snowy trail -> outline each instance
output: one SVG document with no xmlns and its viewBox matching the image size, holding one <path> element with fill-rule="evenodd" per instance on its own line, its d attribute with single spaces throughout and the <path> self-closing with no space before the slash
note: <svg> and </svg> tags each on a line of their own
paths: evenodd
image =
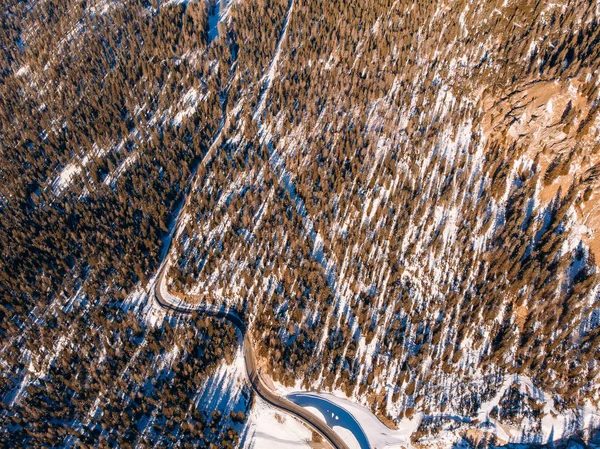
<svg viewBox="0 0 600 449">
<path fill-rule="evenodd" d="M 315 229 L 302 198 L 297 193 L 292 174 L 285 168 L 284 160 L 274 148 L 270 139 L 263 126 L 262 119 L 266 103 L 267 95 L 271 88 L 273 79 L 276 75 L 282 51 L 282 46 L 287 37 L 289 21 L 294 8 L 294 0 L 291 0 L 289 9 L 283 24 L 283 29 L 267 73 L 263 78 L 264 82 L 259 98 L 258 104 L 253 115 L 253 120 L 258 123 L 259 135 L 266 143 L 271 155 L 269 162 L 284 184 L 286 189 L 296 206 L 296 210 L 302 218 L 305 231 L 313 245 L 312 257 L 325 269 L 327 282 L 331 289 L 338 305 L 341 296 L 339 292 L 337 274 L 338 264 L 329 260 L 324 253 L 323 246 L 323 239 Z M 330 318 L 328 315 L 322 338 L 319 343 L 319 352 L 327 340 Z"/>
<path fill-rule="evenodd" d="M 282 32 L 277 44 L 275 52 L 267 73 L 263 78 L 265 80 L 259 97 L 259 101 L 253 116 L 254 121 L 263 122 L 260 119 L 264 110 L 267 94 L 271 87 L 280 59 L 282 43 L 286 40 L 288 28 L 289 20 L 293 11 L 294 5 L 294 0 L 291 0 L 289 9 L 284 22 Z"/>
<path fill-rule="evenodd" d="M 229 113 L 225 118 L 219 131 L 206 154 L 192 174 L 186 190 L 184 198 L 177 210 L 168 234 L 165 238 L 161 256 L 162 260 L 156 276 L 149 285 L 153 293 L 152 297 L 161 308 L 172 313 L 189 314 L 195 311 L 208 314 L 218 319 L 224 319 L 230 321 L 237 329 L 242 337 L 242 345 L 246 370 L 250 384 L 258 396 L 273 406 L 300 419 L 320 434 L 337 449 L 349 449 L 343 440 L 324 422 L 301 407 L 283 398 L 269 388 L 262 379 L 254 357 L 253 345 L 245 323 L 235 311 L 222 307 L 209 304 L 194 305 L 187 303 L 179 297 L 170 293 L 167 286 L 167 273 L 171 263 L 170 255 L 174 239 L 180 234 L 185 224 L 186 210 L 190 203 L 191 193 L 195 188 L 198 181 L 196 174 L 200 166 L 206 166 L 216 152 L 222 140 L 223 130 L 227 128 L 229 121 Z M 291 8 L 288 12 L 288 19 L 291 12 Z"/>
</svg>

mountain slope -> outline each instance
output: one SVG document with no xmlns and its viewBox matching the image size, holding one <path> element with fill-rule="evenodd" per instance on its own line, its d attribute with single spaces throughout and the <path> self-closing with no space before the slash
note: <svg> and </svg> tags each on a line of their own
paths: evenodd
<svg viewBox="0 0 600 449">
<path fill-rule="evenodd" d="M 39 385 L 67 385 L 70 380 L 38 370 L 57 349 L 76 345 L 66 329 L 72 321 L 84 330 L 91 310 L 108 310 L 109 322 L 119 322 L 132 297 L 150 286 L 173 234 L 175 259 L 168 273 L 170 292 L 187 300 L 236 306 L 247 317 L 263 370 L 283 385 L 341 393 L 366 406 L 391 427 L 420 421 L 412 445 L 449 445 L 462 441 L 544 443 L 577 435 L 589 442 L 598 424 L 600 333 L 598 199 L 600 11 L 594 2 L 494 1 L 490 2 L 373 0 L 362 2 L 264 0 L 227 2 L 138 0 L 115 2 L 10 1 L 1 13 L 0 128 L 0 250 L 1 395 L 5 404 L 1 414 L 15 420 L 44 420 Z M 205 445 L 236 442 L 233 420 L 219 420 Z M 40 406 L 36 416 L 24 416 L 18 406 L 33 401 Z M 200 340 L 196 354 L 218 355 L 218 349 Z M 76 438 L 97 443 L 94 428 L 85 428 Z M 131 345 L 116 331 L 114 347 Z M 194 335 L 203 333 L 194 319 L 189 325 Z M 141 317 L 144 326 L 164 326 Z M 61 444 L 72 444 L 62 428 Z"/>
<path fill-rule="evenodd" d="M 363 5 L 297 3 L 284 33 L 263 76 L 272 81 L 257 102 L 248 90 L 237 107 L 237 125 L 198 190 L 195 211 L 181 240 L 180 268 L 172 271 L 173 290 L 199 298 L 241 304 L 254 315 L 255 339 L 264 342 L 262 353 L 276 380 L 312 388 L 341 389 L 393 421 L 420 410 L 431 417 L 447 413 L 477 418 L 481 404 L 503 391 L 502 386 L 511 373 L 532 377 L 535 386 L 554 398 L 550 411 L 578 423 L 564 434 L 589 426 L 578 415 L 577 406 L 598 402 L 598 315 L 595 210 L 597 152 L 599 148 L 596 6 L 585 3 L 563 7 L 540 3 L 472 5 L 468 3 L 404 5 L 399 2 L 373 2 Z M 539 412 L 511 438 L 540 441 L 563 436 L 541 428 Z M 240 49 L 238 74 L 246 70 L 241 62 L 252 49 Z M 243 1 L 236 11 L 245 16 Z"/>
</svg>

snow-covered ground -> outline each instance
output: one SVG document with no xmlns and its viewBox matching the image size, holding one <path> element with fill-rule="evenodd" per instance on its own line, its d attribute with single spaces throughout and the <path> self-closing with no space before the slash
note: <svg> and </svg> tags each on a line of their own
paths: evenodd
<svg viewBox="0 0 600 449">
<path fill-rule="evenodd" d="M 214 410 L 219 410 L 224 413 L 244 411 L 248 395 L 244 390 L 246 382 L 246 373 L 242 348 L 241 346 L 237 349 L 235 358 L 231 364 L 223 363 L 204 385 L 197 396 L 196 400 L 198 408 L 210 412 Z"/>
<path fill-rule="evenodd" d="M 398 430 L 391 430 L 386 426 L 367 408 L 347 399 L 339 397 L 333 394 L 312 392 L 308 393 L 300 392 L 287 394 L 286 398 L 307 409 L 324 420 L 346 443 L 352 449 L 378 449 L 407 447 L 410 443 L 410 436 L 416 429 L 421 419 L 406 420 L 401 423 Z"/>
<path fill-rule="evenodd" d="M 543 410 L 544 414 L 541 423 L 541 443 L 548 443 L 559 440 L 572 434 L 568 427 L 578 420 L 582 421 L 581 428 L 588 432 L 600 423 L 600 413 L 594 407 L 588 406 L 581 408 L 578 413 L 561 413 L 554 408 L 552 395 L 535 387 L 530 377 L 514 375 L 516 376 L 507 376 L 495 396 L 490 400 L 481 404 L 478 417 L 480 422 L 488 421 L 488 425 L 493 426 L 499 439 L 509 442 L 517 442 L 523 439 L 523 430 L 500 425 L 497 421 L 490 419 L 489 414 L 493 408 L 499 405 L 501 399 L 509 388 L 517 384 L 522 393 L 545 404 Z"/>
<path fill-rule="evenodd" d="M 209 20 L 209 24 L 208 37 L 210 43 L 217 37 L 219 33 L 218 26 L 219 22 L 226 20 L 228 17 L 230 8 L 233 2 L 232 0 L 215 0 L 215 6 L 209 13 L 208 22 Z"/>
<path fill-rule="evenodd" d="M 309 441 L 311 441 L 312 435 L 311 431 L 296 419 L 284 413 L 279 412 L 257 396 L 254 405 L 248 418 L 246 435 L 244 437 L 244 442 L 242 447 L 245 449 L 297 449 L 310 448 Z"/>
<path fill-rule="evenodd" d="M 391 449 L 411 446 L 410 437 L 417 429 L 422 417 L 420 413 L 410 420 L 405 418 L 400 422 L 397 430 L 390 429 L 385 425 L 367 408 L 338 394 L 299 391 L 287 388 L 277 384 L 277 390 L 289 400 L 305 408 L 328 424 L 348 445 L 352 449 Z M 479 422 L 487 422 L 487 427 L 493 427 L 499 439 L 506 442 L 523 442 L 523 434 L 526 430 L 503 425 L 488 417 L 491 410 L 498 405 L 506 390 L 517 383 L 522 392 L 533 398 L 545 403 L 542 425 L 542 440 L 538 443 L 547 443 L 559 440 L 571 434 L 567 430 L 569 423 L 579 419 L 583 421 L 582 427 L 586 432 L 600 424 L 600 415 L 596 409 L 590 406 L 585 407 L 579 411 L 579 416 L 572 414 L 560 414 L 554 408 L 552 398 L 546 393 L 534 387 L 531 379 L 521 376 L 507 376 L 504 382 L 492 399 L 480 405 Z M 441 434 L 436 437 L 436 442 L 450 445 L 455 442 L 456 435 L 450 433 L 443 436 Z"/>
</svg>

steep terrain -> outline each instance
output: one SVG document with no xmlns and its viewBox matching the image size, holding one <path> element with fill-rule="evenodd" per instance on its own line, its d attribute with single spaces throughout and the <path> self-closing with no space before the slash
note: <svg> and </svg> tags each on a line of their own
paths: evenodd
<svg viewBox="0 0 600 449">
<path fill-rule="evenodd" d="M 220 155 L 197 189 L 195 209 L 180 240 L 180 266 L 172 271 L 174 292 L 242 305 L 254 316 L 255 339 L 264 342 L 262 353 L 275 378 L 284 383 L 344 391 L 394 423 L 421 411 L 426 414 L 417 441 L 451 421 L 480 421 L 484 403 L 506 396 L 505 381 L 518 373 L 526 380 L 514 384 L 524 392 L 512 417 L 490 409 L 482 417 L 493 421 L 499 440 L 543 442 L 579 431 L 588 434 L 598 399 L 598 329 L 596 201 L 599 140 L 597 16 L 596 4 L 563 6 L 539 3 L 403 5 L 399 2 L 371 2 L 365 5 L 310 2 L 293 4 L 267 70 L 258 73 L 262 87 L 258 98 L 240 77 L 235 78 L 244 93 L 234 110 L 238 121 Z M 240 49 L 237 72 L 243 71 L 246 49 Z M 527 413 L 527 400 L 539 404 Z"/>
<path fill-rule="evenodd" d="M 368 407 L 390 427 L 417 426 L 410 439 L 414 446 L 512 442 L 543 443 L 578 436 L 589 442 L 600 424 L 600 300 L 598 295 L 600 119 L 600 5 L 590 1 L 563 3 L 507 0 L 490 2 L 371 0 L 363 2 L 276 0 L 218 2 L 192 1 L 9 1 L 1 14 L 0 87 L 0 191 L 1 393 L 8 441 L 44 441 L 37 426 L 49 402 L 41 393 L 73 381 L 40 366 L 76 365 L 62 356 L 62 348 L 77 348 L 77 339 L 68 330 L 72 322 L 91 342 L 104 327 L 92 311 L 109 309 L 108 322 L 119 323 L 134 294 L 147 290 L 174 235 L 174 261 L 168 273 L 170 292 L 188 301 L 231 305 L 246 315 L 261 365 L 278 383 L 303 389 L 334 391 Z M 52 420 L 63 446 L 76 443 L 123 445 L 113 419 L 87 425 L 81 417 Z M 212 373 L 211 357 L 222 354 L 203 337 L 206 324 L 178 323 L 196 342 L 182 345 L 181 370 L 197 369 L 200 383 Z M 229 421 L 202 416 L 214 428 L 201 439 L 186 433 L 189 444 L 234 444 L 246 418 L 236 413 Z M 106 334 L 116 352 L 142 337 L 112 330 Z M 156 439 L 140 422 L 129 443 Z M 159 330 L 163 322 L 141 314 L 139 327 Z M 181 404 L 196 394 L 191 386 L 181 385 Z M 194 421 L 193 406 L 187 405 L 180 419 Z M 130 401 L 115 406 L 118 413 L 129 413 Z M 144 375 L 162 378 L 142 361 Z M 119 387 L 127 394 L 139 388 L 127 382 Z M 171 440 L 184 442 L 183 431 L 173 431 Z M 108 357 L 86 362 L 102 365 L 113 359 Z M 158 346 L 152 358 L 165 357 Z"/>
</svg>

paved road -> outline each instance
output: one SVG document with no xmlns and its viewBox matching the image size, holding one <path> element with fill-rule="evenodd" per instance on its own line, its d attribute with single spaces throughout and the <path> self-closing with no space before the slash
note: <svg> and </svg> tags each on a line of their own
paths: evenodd
<svg viewBox="0 0 600 449">
<path fill-rule="evenodd" d="M 158 305 L 162 308 L 174 313 L 189 314 L 194 312 L 203 313 L 218 319 L 224 319 L 232 323 L 239 331 L 243 337 L 243 351 L 247 375 L 253 390 L 266 402 L 300 419 L 317 432 L 337 449 L 349 449 L 342 439 L 321 419 L 303 408 L 278 395 L 268 387 L 260 376 L 256 364 L 251 336 L 245 323 L 236 312 L 228 309 L 219 308 L 209 305 L 191 305 L 180 301 L 176 302 L 162 294 L 161 286 L 165 279 L 165 275 L 168 264 L 165 264 L 161 270 L 156 284 L 154 296 Z"/>
</svg>

